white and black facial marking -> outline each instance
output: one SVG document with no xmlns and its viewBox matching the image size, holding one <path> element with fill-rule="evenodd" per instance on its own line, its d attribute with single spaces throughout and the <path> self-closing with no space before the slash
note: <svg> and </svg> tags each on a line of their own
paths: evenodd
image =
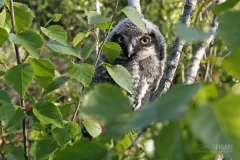
<svg viewBox="0 0 240 160">
<path fill-rule="evenodd" d="M 129 19 L 125 19 L 116 26 L 108 37 L 106 41 L 112 41 L 117 43 L 121 46 L 122 50 L 119 59 L 123 59 L 128 60 L 133 59 L 138 60 L 142 60 L 149 57 L 150 56 L 156 55 L 160 61 L 164 59 L 165 57 L 165 43 L 164 39 L 157 26 L 147 20 L 143 20 L 146 24 L 147 29 L 147 33 L 145 33 L 131 22 Z"/>
</svg>

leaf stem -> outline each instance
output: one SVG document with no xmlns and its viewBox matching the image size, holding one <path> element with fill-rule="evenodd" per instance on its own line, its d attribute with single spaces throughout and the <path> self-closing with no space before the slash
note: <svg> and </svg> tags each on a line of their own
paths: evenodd
<svg viewBox="0 0 240 160">
<path fill-rule="evenodd" d="M 25 111 L 24 117 L 22 121 L 22 132 L 23 136 L 24 150 L 24 159 L 27 160 L 29 159 L 28 152 L 28 148 L 27 131 L 26 117 L 26 113 Z M 16 34 L 16 28 L 15 17 L 14 13 L 13 0 L 9 0 L 10 4 L 11 21 L 12 25 L 12 29 L 14 34 Z M 20 56 L 18 47 L 15 43 L 14 46 L 16 56 L 17 64 L 21 64 Z M 20 98 L 20 105 L 22 108 L 26 108 L 24 106 L 24 102 L 23 98 Z"/>
</svg>

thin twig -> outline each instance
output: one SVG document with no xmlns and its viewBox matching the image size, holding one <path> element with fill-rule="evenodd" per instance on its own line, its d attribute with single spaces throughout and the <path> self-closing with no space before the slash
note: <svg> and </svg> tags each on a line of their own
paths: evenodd
<svg viewBox="0 0 240 160">
<path fill-rule="evenodd" d="M 23 136 L 24 150 L 24 156 L 25 160 L 28 160 L 28 147 L 27 132 L 26 115 L 25 110 L 24 113 L 24 117 L 22 121 L 22 132 Z M 14 13 L 13 0 L 9 0 L 10 4 L 10 11 L 11 15 L 12 29 L 14 34 L 16 34 L 16 28 L 15 17 Z M 15 43 L 14 45 L 16 56 L 17 64 L 21 64 L 20 56 L 18 47 Z M 21 97 L 20 99 L 20 107 L 25 108 L 24 105 L 24 101 Z"/>
<path fill-rule="evenodd" d="M 202 4 L 198 11 L 196 15 L 196 17 L 193 24 L 195 26 L 197 22 L 199 17 L 202 13 L 203 12 L 201 12 L 206 2 L 206 0 L 204 0 L 202 3 Z"/>
<path fill-rule="evenodd" d="M 126 151 L 130 151 L 135 147 L 141 142 L 142 138 L 145 134 L 146 132 L 151 126 L 146 126 L 148 127 L 145 127 L 139 132 L 137 136 L 134 140 L 134 142 L 133 140 L 131 144 L 126 150 Z M 127 155 L 125 154 L 122 158 L 122 160 L 123 160 L 128 157 L 127 156 Z"/>
<path fill-rule="evenodd" d="M 108 29 L 107 35 L 105 37 L 104 41 L 102 42 L 97 54 L 96 60 L 94 66 L 96 67 L 98 63 L 99 59 L 100 58 L 104 43 L 105 43 L 110 32 L 114 21 L 115 17 L 117 13 L 117 11 L 119 0 L 116 0 L 116 3 L 114 13 L 112 17 L 110 25 Z"/>
<path fill-rule="evenodd" d="M 80 107 L 81 102 L 80 99 L 80 97 L 78 103 L 78 104 L 76 108 L 75 109 L 72 119 L 72 121 L 75 121 L 76 116 Z"/>
</svg>

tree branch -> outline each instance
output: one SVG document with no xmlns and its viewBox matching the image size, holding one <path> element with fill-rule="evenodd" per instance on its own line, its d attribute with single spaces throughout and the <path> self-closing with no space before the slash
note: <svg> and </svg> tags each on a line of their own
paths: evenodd
<svg viewBox="0 0 240 160">
<path fill-rule="evenodd" d="M 140 2 L 140 0 L 128 0 L 128 6 L 134 7 L 140 14 L 142 12 Z"/>
<path fill-rule="evenodd" d="M 210 44 L 213 41 L 215 33 L 218 27 L 218 23 L 217 20 L 216 15 L 214 15 L 211 26 L 210 32 L 212 33 L 206 41 L 200 43 L 198 48 L 196 52 L 193 56 L 188 69 L 186 79 L 186 84 L 191 84 L 195 82 L 195 78 L 200 67 L 200 62 L 202 59 L 205 53 L 206 49 Z M 216 5 L 220 3 L 219 0 L 216 0 Z"/>
<path fill-rule="evenodd" d="M 179 61 L 184 44 L 185 46 L 185 41 L 183 40 L 181 40 L 177 37 L 173 45 L 171 54 L 169 58 L 168 59 L 167 66 L 164 73 L 163 77 L 160 83 L 159 88 L 156 92 L 157 97 L 158 96 L 167 91 L 170 87 L 175 74 L 177 68 L 179 63 Z M 196 6 L 197 0 L 186 0 L 182 17 L 181 22 L 181 23 L 186 25 L 188 26 L 190 25 L 190 21 Z"/>
<path fill-rule="evenodd" d="M 96 35 L 96 43 L 97 41 L 95 48 L 95 52 L 98 53 L 99 49 L 98 38 L 99 40 L 98 36 L 99 38 L 99 30 L 97 27 L 95 31 Z M 100 14 L 101 13 L 100 8 L 100 4 L 99 0 L 95 0 L 95 5 L 96 11 Z"/>
<path fill-rule="evenodd" d="M 24 115 L 24 117 L 22 121 L 22 132 L 23 136 L 24 150 L 24 156 L 25 160 L 28 160 L 28 148 L 27 131 L 26 116 L 26 112 Z M 12 29 L 14 34 L 16 34 L 16 28 L 15 17 L 14 13 L 13 0 L 9 0 L 10 4 L 11 21 L 12 25 Z M 14 45 L 16 56 L 17 64 L 21 64 L 20 56 L 18 47 L 15 43 Z M 20 107 L 25 108 L 24 105 L 24 101 L 21 97 L 20 99 Z"/>
</svg>

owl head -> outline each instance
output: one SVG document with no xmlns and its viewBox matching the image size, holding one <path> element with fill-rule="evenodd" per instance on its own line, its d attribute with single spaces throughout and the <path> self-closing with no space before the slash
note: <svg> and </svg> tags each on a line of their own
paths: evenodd
<svg viewBox="0 0 240 160">
<path fill-rule="evenodd" d="M 118 23 L 112 30 L 107 38 L 107 41 L 115 42 L 119 44 L 121 47 L 122 51 L 119 57 L 119 59 L 127 59 L 125 60 L 133 59 L 142 60 L 154 55 L 158 57 L 158 59 L 163 60 L 165 59 L 166 51 L 166 46 L 164 38 L 156 25 L 155 25 L 151 22 L 145 19 L 143 21 L 145 22 L 146 26 L 147 32 L 145 33 L 128 19 L 124 19 L 124 20 Z"/>
</svg>

